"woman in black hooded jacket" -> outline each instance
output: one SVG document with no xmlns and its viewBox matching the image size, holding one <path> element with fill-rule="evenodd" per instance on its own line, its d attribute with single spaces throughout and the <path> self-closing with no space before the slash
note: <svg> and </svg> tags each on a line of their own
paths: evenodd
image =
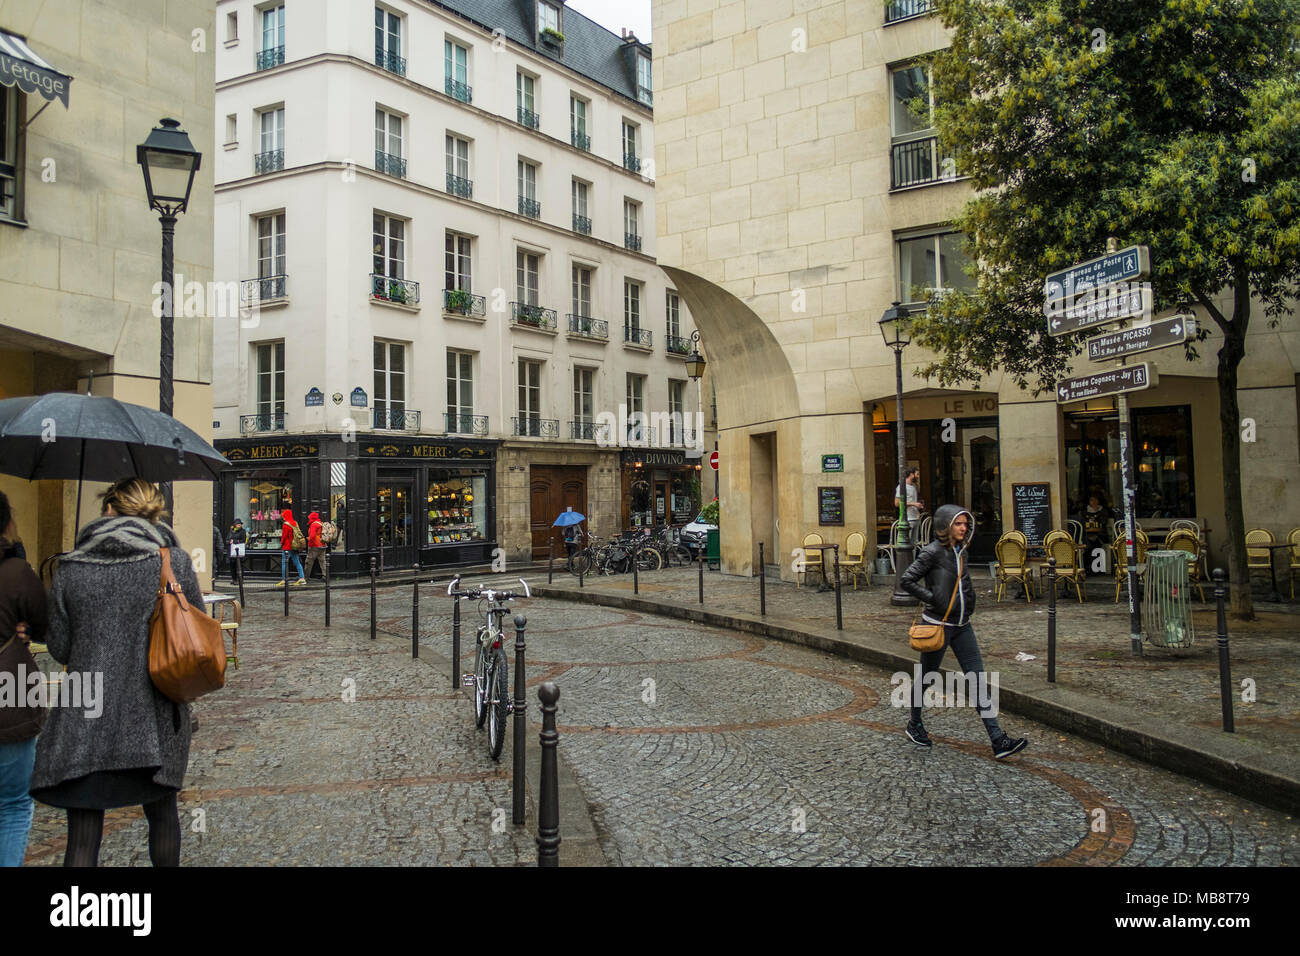
<svg viewBox="0 0 1300 956">
<path fill-rule="evenodd" d="M 935 540 L 919 551 L 900 579 L 901 587 L 922 602 L 922 620 L 926 623 L 944 625 L 945 643 L 939 650 L 921 653 L 921 679 L 914 682 L 911 718 L 906 729 L 907 736 L 920 747 L 928 749 L 933 745 L 922 723 L 923 687 L 937 671 L 950 644 L 963 671 L 982 691 L 986 686 L 982 660 L 970 620 L 975 608 L 976 597 L 969 571 L 966 552 L 974 535 L 975 522 L 971 513 L 958 505 L 942 505 L 933 516 Z M 1002 759 L 1026 748 L 1027 739 L 1010 737 L 999 727 L 994 708 L 979 713 L 991 740 L 995 758 Z"/>
</svg>

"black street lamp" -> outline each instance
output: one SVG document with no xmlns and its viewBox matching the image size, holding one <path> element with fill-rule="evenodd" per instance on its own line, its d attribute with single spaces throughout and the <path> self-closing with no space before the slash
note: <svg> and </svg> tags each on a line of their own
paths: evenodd
<svg viewBox="0 0 1300 956">
<path fill-rule="evenodd" d="M 169 415 L 173 414 L 174 400 L 173 377 L 174 351 L 174 234 L 177 214 L 186 211 L 196 172 L 200 167 L 201 155 L 194 147 L 177 120 L 165 118 L 150 133 L 145 142 L 137 146 L 137 160 L 142 168 L 150 208 L 158 212 L 162 229 L 162 275 L 163 291 L 160 356 L 160 410 Z"/>
<path fill-rule="evenodd" d="M 692 351 L 686 361 L 685 365 L 689 378 L 697 381 L 701 379 L 707 362 L 698 351 L 698 344 L 701 337 L 699 331 L 695 330 L 691 333 Z"/>
<path fill-rule="evenodd" d="M 894 547 L 895 565 L 894 592 L 889 603 L 894 606 L 913 606 L 916 600 L 901 588 L 900 581 L 903 571 L 911 564 L 914 552 L 910 525 L 907 513 L 907 487 L 905 481 L 906 468 L 903 405 L 902 352 L 910 342 L 910 313 L 896 301 L 884 313 L 879 323 L 885 342 L 895 353 L 896 375 L 896 435 L 898 486 L 901 502 L 897 539 L 890 544 Z"/>
</svg>

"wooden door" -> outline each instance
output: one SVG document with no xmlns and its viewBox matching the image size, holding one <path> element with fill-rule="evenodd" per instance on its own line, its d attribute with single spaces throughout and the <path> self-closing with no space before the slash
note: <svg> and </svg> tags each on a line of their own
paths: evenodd
<svg viewBox="0 0 1300 956">
<path fill-rule="evenodd" d="M 530 526 L 532 541 L 532 555 L 535 560 L 546 559 L 548 552 L 548 542 L 553 532 L 556 539 L 556 553 L 563 556 L 562 535 L 560 529 L 553 529 L 553 523 L 560 513 L 570 508 L 586 516 L 587 512 L 587 467 L 532 466 L 530 476 Z"/>
</svg>

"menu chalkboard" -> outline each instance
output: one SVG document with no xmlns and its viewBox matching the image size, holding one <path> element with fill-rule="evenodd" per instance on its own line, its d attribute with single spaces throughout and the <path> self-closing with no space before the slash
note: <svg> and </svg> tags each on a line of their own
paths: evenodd
<svg viewBox="0 0 1300 956">
<path fill-rule="evenodd" d="M 818 487 L 819 525 L 826 526 L 844 526 L 844 487 Z"/>
<path fill-rule="evenodd" d="M 1012 484 L 1012 496 L 1014 519 L 1014 528 L 1024 533 L 1031 550 L 1040 550 L 1045 536 L 1052 530 L 1051 501 L 1051 484 L 1047 482 Z"/>
</svg>

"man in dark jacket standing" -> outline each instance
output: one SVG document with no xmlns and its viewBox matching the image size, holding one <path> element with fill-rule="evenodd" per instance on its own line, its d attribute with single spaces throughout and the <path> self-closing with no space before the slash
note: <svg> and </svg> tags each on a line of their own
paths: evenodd
<svg viewBox="0 0 1300 956">
<path fill-rule="evenodd" d="M 952 647 L 962 669 L 973 686 L 979 688 L 980 715 L 991 740 L 995 758 L 1002 759 L 1025 749 L 1028 740 L 1011 738 L 999 727 L 995 709 L 988 706 L 984 690 L 988 683 L 970 619 L 975 609 L 976 595 L 969 571 L 966 552 L 974 536 L 975 522 L 970 512 L 956 505 L 943 505 L 934 514 L 933 524 L 935 539 L 918 553 L 914 561 L 899 579 L 901 587 L 922 602 L 922 621 L 931 624 L 943 624 L 946 644 L 937 651 L 922 652 L 918 678 L 913 682 L 911 716 L 905 734 L 918 746 L 927 749 L 933 745 L 922 723 L 923 685 L 933 684 L 948 645 Z"/>
<path fill-rule="evenodd" d="M 39 674 L 39 668 L 27 647 L 30 639 L 43 640 L 48 626 L 47 595 L 37 576 L 24 557 L 8 499 L 0 492 L 0 669 L 4 672 L 0 679 L 10 684 L 15 696 L 0 706 L 0 867 L 20 866 L 24 859 L 33 810 L 29 789 L 36 749 L 36 739 L 45 719 L 44 705 L 31 708 L 22 705 L 28 699 L 30 675 Z"/>
<path fill-rule="evenodd" d="M 238 583 L 236 563 L 234 559 L 236 555 L 236 546 L 238 546 L 238 557 L 242 560 L 245 555 L 248 538 L 248 534 L 244 526 L 241 518 L 235 517 L 228 533 L 226 543 L 226 549 L 229 560 L 232 584 Z"/>
</svg>

